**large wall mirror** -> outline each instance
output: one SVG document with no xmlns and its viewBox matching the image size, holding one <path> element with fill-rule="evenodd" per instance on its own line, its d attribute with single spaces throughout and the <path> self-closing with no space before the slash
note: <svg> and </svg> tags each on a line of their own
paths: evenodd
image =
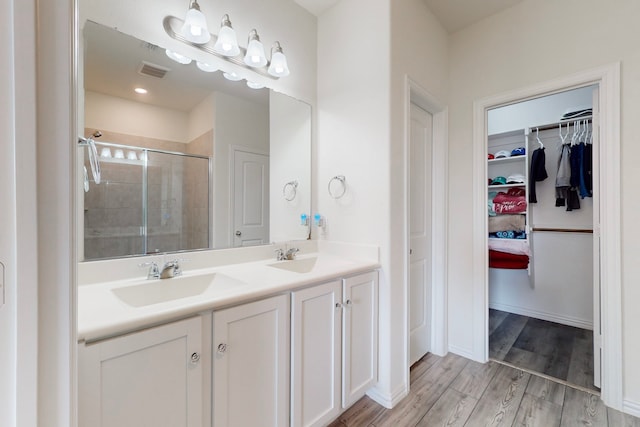
<svg viewBox="0 0 640 427">
<path fill-rule="evenodd" d="M 151 41 L 132 36 L 120 26 L 101 24 L 101 10 L 93 10 L 98 3 L 92 0 L 81 0 L 80 5 L 80 35 L 79 134 L 94 139 L 101 170 L 99 184 L 94 177 L 87 147 L 79 148 L 78 182 L 82 211 L 78 216 L 82 222 L 78 226 L 80 259 L 91 260 L 190 250 L 229 248 L 308 238 L 309 228 L 301 224 L 300 214 L 310 214 L 311 108 L 305 103 L 268 89 L 252 89 L 243 81 L 229 81 L 219 72 L 204 72 L 195 63 L 181 64 L 169 58 L 159 36 Z"/>
</svg>

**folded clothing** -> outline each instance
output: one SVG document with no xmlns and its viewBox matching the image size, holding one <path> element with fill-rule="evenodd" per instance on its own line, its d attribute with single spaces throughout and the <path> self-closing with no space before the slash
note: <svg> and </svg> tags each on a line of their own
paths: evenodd
<svg viewBox="0 0 640 427">
<path fill-rule="evenodd" d="M 490 239 L 488 243 L 489 249 L 506 253 L 518 255 L 523 255 L 530 256 L 530 249 L 529 245 L 527 241 L 512 239 Z"/>
<path fill-rule="evenodd" d="M 526 233 L 527 232 L 523 231 L 505 230 L 507 231 L 500 231 L 493 233 L 489 233 L 489 237 L 491 238 L 512 239 L 526 239 Z"/>
<path fill-rule="evenodd" d="M 512 254 L 490 249 L 489 252 L 489 268 L 514 269 L 527 269 L 529 262 L 529 256 L 523 255 Z"/>
<path fill-rule="evenodd" d="M 500 192 L 493 198 L 494 206 L 494 211 L 497 213 L 521 213 L 526 211 L 527 206 L 526 197 L 525 198 L 526 193 L 524 189 L 520 188 L 510 188 L 506 193 Z"/>
<path fill-rule="evenodd" d="M 508 215 L 508 214 L 488 218 L 488 233 L 495 233 L 501 231 L 506 231 L 510 230 L 517 231 L 525 231 L 525 216 L 517 214 L 513 215 Z"/>
</svg>

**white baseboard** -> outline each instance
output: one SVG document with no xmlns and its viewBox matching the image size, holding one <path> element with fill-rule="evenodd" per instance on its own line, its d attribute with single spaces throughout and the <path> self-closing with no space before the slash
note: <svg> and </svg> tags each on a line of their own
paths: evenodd
<svg viewBox="0 0 640 427">
<path fill-rule="evenodd" d="M 493 302 L 489 302 L 489 308 L 516 314 L 535 318 L 584 329 L 593 330 L 593 322 L 588 320 L 563 315 L 554 313 L 550 313 L 531 309 L 524 307 Z"/>
<path fill-rule="evenodd" d="M 408 395 L 409 391 L 407 387 L 402 384 L 397 390 L 389 394 L 382 392 L 377 386 L 367 391 L 366 394 L 368 396 L 377 403 L 383 406 L 388 409 L 392 408 L 404 398 Z"/>
<path fill-rule="evenodd" d="M 449 352 L 451 352 L 457 355 L 482 363 L 486 362 L 476 357 L 472 351 L 455 346 L 451 345 L 449 345 Z"/>
<path fill-rule="evenodd" d="M 640 417 L 640 403 L 634 402 L 628 400 L 624 400 L 623 403 L 623 412 L 627 414 L 632 415 L 636 417 Z"/>
</svg>

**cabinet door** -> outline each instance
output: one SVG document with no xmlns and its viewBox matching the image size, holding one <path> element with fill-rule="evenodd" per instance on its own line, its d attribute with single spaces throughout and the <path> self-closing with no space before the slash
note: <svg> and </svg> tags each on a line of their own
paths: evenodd
<svg viewBox="0 0 640 427">
<path fill-rule="evenodd" d="M 203 375 L 201 357 L 202 321 L 200 317 L 188 319 L 110 339 L 90 344 L 81 344 L 79 348 L 79 427 L 138 427 L 142 426 L 167 427 L 185 426 L 190 427 L 201 427 L 203 423 Z"/>
<path fill-rule="evenodd" d="M 340 403 L 341 348 L 340 341 L 342 310 L 342 283 L 338 280 L 292 293 L 292 426 L 297 427 L 319 426 L 325 425 L 341 412 Z"/>
<path fill-rule="evenodd" d="M 377 381 L 378 363 L 378 278 L 377 271 L 343 279 L 343 288 L 344 314 L 342 338 L 343 342 L 342 381 L 342 404 L 345 409 L 363 396 L 368 389 L 375 385 Z"/>
<path fill-rule="evenodd" d="M 289 327 L 290 321 L 289 294 L 275 297 L 219 311 L 213 313 L 213 384 L 213 418 L 215 427 L 279 426 L 283 427 L 289 425 Z"/>
</svg>

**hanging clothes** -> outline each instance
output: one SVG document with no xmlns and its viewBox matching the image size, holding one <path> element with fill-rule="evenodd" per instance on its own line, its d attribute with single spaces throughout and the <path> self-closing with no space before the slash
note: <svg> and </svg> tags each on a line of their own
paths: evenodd
<svg viewBox="0 0 640 427">
<path fill-rule="evenodd" d="M 529 203 L 537 203 L 536 190 L 536 183 L 545 180 L 548 176 L 545 165 L 546 157 L 544 147 L 542 147 L 537 149 L 533 151 L 532 157 L 529 178 Z"/>
<path fill-rule="evenodd" d="M 575 209 L 580 209 L 579 199 L 576 191 L 572 184 L 573 173 L 572 154 L 572 149 L 567 143 L 561 146 L 561 151 L 558 163 L 558 169 L 556 177 L 556 207 L 566 206 L 566 211 L 571 211 Z M 579 163 L 576 163 L 577 170 L 579 170 Z"/>
</svg>

